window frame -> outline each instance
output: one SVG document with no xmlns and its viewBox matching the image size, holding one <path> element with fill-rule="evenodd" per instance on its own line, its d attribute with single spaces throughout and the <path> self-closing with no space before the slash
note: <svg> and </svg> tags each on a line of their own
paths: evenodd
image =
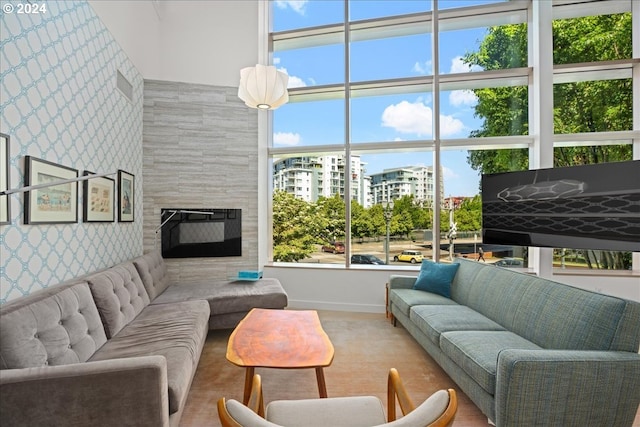
<svg viewBox="0 0 640 427">
<path fill-rule="evenodd" d="M 332 99 L 345 99 L 345 143 L 292 147 L 273 147 L 272 134 L 266 134 L 267 167 L 271 168 L 275 157 L 299 156 L 307 154 L 345 152 L 345 162 L 351 162 L 351 153 L 374 153 L 387 150 L 423 150 L 477 149 L 480 144 L 484 149 L 497 148 L 530 148 L 530 158 L 538 159 L 531 162 L 530 169 L 539 168 L 540 153 L 545 147 L 612 144 L 628 141 L 633 145 L 633 159 L 640 159 L 640 84 L 640 30 L 633 31 L 633 58 L 627 60 L 605 61 L 558 65 L 551 64 L 552 87 L 557 83 L 618 78 L 631 78 L 633 82 L 633 130 L 584 134 L 552 134 L 549 141 L 542 142 L 540 134 L 497 137 L 443 139 L 436 132 L 434 138 L 397 142 L 374 141 L 358 143 L 350 142 L 349 99 L 364 96 L 418 92 L 430 88 L 437 88 L 436 105 L 439 94 L 448 90 L 480 88 L 507 81 L 511 85 L 526 85 L 529 89 L 530 102 L 535 97 L 530 93 L 537 89 L 534 75 L 540 59 L 532 46 L 534 36 L 530 28 L 528 40 L 530 54 L 528 67 L 454 74 L 440 74 L 423 76 L 290 88 L 290 103 Z M 438 16 L 438 31 L 461 28 L 473 28 L 477 22 L 485 26 L 510 23 L 536 24 L 533 1 L 519 0 L 509 2 L 440 10 L 364 20 L 277 32 L 267 33 L 268 56 L 272 58 L 276 51 L 350 41 L 374 39 L 394 35 L 415 34 L 427 27 L 430 35 L 433 17 Z M 625 12 L 631 12 L 636 21 L 640 16 L 640 6 L 629 1 L 615 1 L 553 0 L 552 19 L 558 19 Z M 350 208 L 346 203 L 345 268 L 351 267 Z M 528 269 L 536 272 L 547 271 L 551 260 L 539 255 L 533 256 L 533 265 Z M 531 124 L 543 102 L 529 103 L 529 121 Z M 272 228 L 268 227 L 268 262 L 272 262 Z M 640 269 L 640 254 L 633 253 L 634 270 Z M 351 193 L 350 184 L 345 180 L 345 200 L 349 200 Z M 270 131 L 274 112 L 268 112 L 269 116 L 264 125 Z M 434 229 L 439 223 L 440 209 L 435 207 Z M 434 247 L 440 247 L 439 233 L 434 233 Z M 345 65 L 349 59 L 349 49 L 345 49 Z M 438 154 L 434 159 L 434 168 L 439 162 Z M 437 196 L 436 203 L 442 205 L 443 201 Z M 267 198 L 272 198 L 271 184 Z M 269 209 L 269 223 L 271 223 L 271 209 Z M 349 13 L 345 4 L 345 17 Z M 437 47 L 432 54 L 438 56 Z M 595 275 L 603 271 L 594 270 Z M 345 36 L 346 28 L 350 37 Z"/>
</svg>

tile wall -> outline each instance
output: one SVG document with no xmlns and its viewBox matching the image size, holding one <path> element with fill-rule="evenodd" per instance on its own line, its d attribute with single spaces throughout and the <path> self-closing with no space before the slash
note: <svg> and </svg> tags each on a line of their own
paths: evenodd
<svg viewBox="0 0 640 427">
<path fill-rule="evenodd" d="M 160 236 L 155 233 L 161 222 L 161 208 L 212 209 L 242 209 L 242 256 L 224 257 L 168 259 L 169 273 L 173 282 L 202 282 L 225 280 L 236 275 L 241 270 L 254 270 L 258 268 L 258 215 L 267 215 L 267 206 L 258 206 L 258 111 L 245 106 L 237 96 L 237 88 L 150 80 L 144 80 L 143 173 L 145 177 L 144 200 L 144 252 L 160 247 Z"/>
</svg>

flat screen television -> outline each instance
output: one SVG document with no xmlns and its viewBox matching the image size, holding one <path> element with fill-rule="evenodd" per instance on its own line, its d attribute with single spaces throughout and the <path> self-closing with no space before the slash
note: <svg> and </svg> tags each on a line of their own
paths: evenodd
<svg viewBox="0 0 640 427">
<path fill-rule="evenodd" d="M 482 175 L 481 179 L 483 243 L 490 244 L 581 249 L 592 249 L 640 252 L 640 160 L 630 161 Z"/>
</svg>

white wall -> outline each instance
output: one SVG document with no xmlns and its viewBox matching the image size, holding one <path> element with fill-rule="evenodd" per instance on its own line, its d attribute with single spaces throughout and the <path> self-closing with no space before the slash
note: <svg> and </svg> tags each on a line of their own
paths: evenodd
<svg viewBox="0 0 640 427">
<path fill-rule="evenodd" d="M 289 296 L 289 307 L 295 309 L 318 309 L 383 313 L 385 309 L 385 286 L 391 274 L 397 274 L 418 277 L 418 267 L 409 267 L 387 268 L 375 270 L 355 268 L 348 270 L 340 266 L 331 266 L 315 267 L 311 265 L 295 265 L 289 266 L 264 266 L 264 276 L 278 278 Z M 587 276 L 556 274 L 550 279 L 580 288 L 636 301 L 640 301 L 640 280 L 637 276 L 633 277 Z"/>
<path fill-rule="evenodd" d="M 149 73 L 160 68 L 158 42 L 160 35 L 161 25 L 159 17 L 151 1 L 133 1 L 89 0 L 89 3 L 95 12 L 144 78 L 148 78 Z"/>
<path fill-rule="evenodd" d="M 236 87 L 239 82 L 239 69 L 258 63 L 258 1 L 211 0 L 188 1 L 163 0 L 156 2 L 138 1 L 89 0 L 92 7 L 146 79 Z"/>
</svg>

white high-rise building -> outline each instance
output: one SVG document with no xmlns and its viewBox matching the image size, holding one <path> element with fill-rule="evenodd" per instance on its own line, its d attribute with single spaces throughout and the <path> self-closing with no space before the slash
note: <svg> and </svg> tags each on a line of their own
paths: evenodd
<svg viewBox="0 0 640 427">
<path fill-rule="evenodd" d="M 337 194 L 344 198 L 345 190 L 345 178 L 351 180 L 351 199 L 356 201 L 365 207 L 370 207 L 370 179 L 365 176 L 365 164 L 361 162 L 359 156 L 353 156 L 350 167 L 345 174 L 345 161 L 344 156 L 309 156 L 280 159 L 274 162 L 273 169 L 273 180 L 274 190 L 283 190 L 303 200 L 311 202 L 317 201 L 320 196 L 331 197 Z"/>
<path fill-rule="evenodd" d="M 435 185 L 433 167 L 429 166 L 409 166 L 405 167 L 385 169 L 380 173 L 370 175 L 371 183 L 372 204 L 375 204 L 392 201 L 407 195 L 413 195 L 416 201 L 426 207 L 432 205 L 434 197 L 434 191 Z M 443 198 L 444 192 L 444 188 L 442 182 L 442 174 L 440 174 L 441 184 L 441 198 Z"/>
<path fill-rule="evenodd" d="M 274 163 L 274 190 L 283 190 L 303 200 L 311 202 L 317 201 L 320 196 L 331 197 L 337 194 L 344 198 L 345 190 L 345 179 L 351 179 L 351 198 L 366 208 L 382 202 L 395 200 L 406 195 L 413 195 L 416 201 L 421 203 L 425 206 L 430 206 L 433 201 L 434 181 L 432 167 L 418 166 L 411 166 L 383 170 L 383 172 L 371 175 L 366 175 L 365 163 L 361 162 L 359 156 L 353 156 L 349 170 L 345 173 L 345 161 L 344 156 L 312 156 L 281 159 Z"/>
</svg>

